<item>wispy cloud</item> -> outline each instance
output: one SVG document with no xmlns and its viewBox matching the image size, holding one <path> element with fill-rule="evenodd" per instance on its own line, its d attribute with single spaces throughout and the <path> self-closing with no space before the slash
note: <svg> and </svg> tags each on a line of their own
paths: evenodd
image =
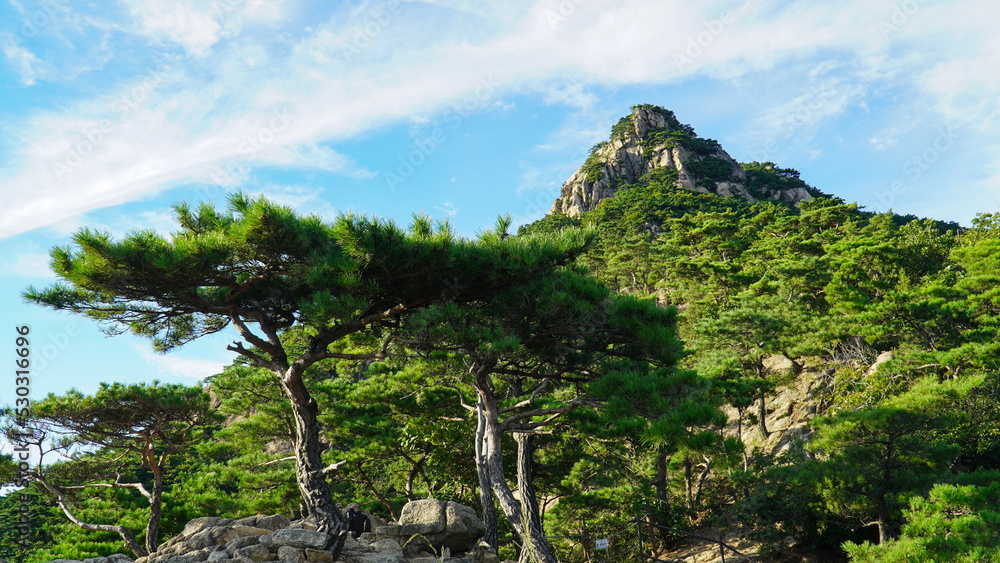
<svg viewBox="0 0 1000 563">
<path fill-rule="evenodd" d="M 320 19 L 296 5 L 222 0 L 213 4 L 235 6 L 228 12 L 190 1 L 131 0 L 126 3 L 135 25 L 105 26 L 101 33 L 152 38 L 162 49 L 149 55 L 151 69 L 169 59 L 170 71 L 133 107 L 114 103 L 133 94 L 136 83 L 112 83 L 91 98 L 66 103 L 63 110 L 41 110 L 6 126 L 13 139 L 0 167 L 14 196 L 0 212 L 0 238 L 71 218 L 90 210 L 134 200 L 176 186 L 250 177 L 255 169 L 271 166 L 336 172 L 361 179 L 374 176 L 339 149 L 337 143 L 383 126 L 437 113 L 473 94 L 486 80 L 496 88 L 494 99 L 527 92 L 580 112 L 547 146 L 582 146 L 607 134 L 607 107 L 597 111 L 593 88 L 637 84 L 675 85 L 694 79 L 736 80 L 744 76 L 763 81 L 786 65 L 817 65 L 816 83 L 832 93 L 812 109 L 808 92 L 774 91 L 768 117 L 795 115 L 803 108 L 811 109 L 803 131 L 843 114 L 853 103 L 862 108 L 879 85 L 881 70 L 910 75 L 922 99 L 910 102 L 965 120 L 996 121 L 997 50 L 988 17 L 975 21 L 941 14 L 988 6 L 983 1 L 961 0 L 939 8 L 927 5 L 889 35 L 880 30 L 879 21 L 891 21 L 893 3 L 852 0 L 834 5 L 799 0 L 775 5 L 754 0 L 694 3 L 623 0 L 611 3 L 538 1 L 517 3 L 440 0 L 420 2 L 370 2 L 327 10 Z M 926 53 L 893 67 L 894 55 L 921 38 L 932 44 L 958 33 L 967 38 L 966 51 Z M 37 80 L 38 59 L 29 51 L 6 47 L 5 56 L 18 66 L 23 85 Z M 465 23 L 451 27 L 428 24 L 444 11 Z M 847 62 L 849 71 L 826 62 L 835 57 Z M 106 120 L 111 128 L 99 136 L 95 133 Z"/>
<path fill-rule="evenodd" d="M 188 379 L 202 379 L 221 372 L 225 364 L 221 362 L 199 359 L 184 358 L 171 354 L 157 354 L 151 351 L 146 347 L 132 342 L 133 347 L 140 356 L 159 370 L 159 376 L 177 377 Z M 157 377 L 153 373 L 148 377 Z"/>
<path fill-rule="evenodd" d="M 3 271 L 2 276 L 7 277 L 44 278 L 56 278 L 49 266 L 50 259 L 47 254 L 40 252 L 23 252 L 16 255 L 14 261 L 6 260 L 3 261 Z"/>
<path fill-rule="evenodd" d="M 204 4 L 200 6 L 188 1 L 144 0 L 135 0 L 128 3 L 131 12 L 140 22 L 144 32 L 153 36 L 166 38 L 181 45 L 190 53 L 196 56 L 204 55 L 218 40 L 222 28 L 210 12 L 212 6 Z"/>
<path fill-rule="evenodd" d="M 125 0 L 128 9 L 139 25 L 134 31 L 151 38 L 179 45 L 190 55 L 200 57 L 206 55 L 212 47 L 222 39 L 239 35 L 245 21 L 272 22 L 282 19 L 283 0 L 219 0 L 209 3 L 190 0 Z"/>
<path fill-rule="evenodd" d="M 4 38 L 4 44 L 3 51 L 7 60 L 17 71 L 20 77 L 21 84 L 25 86 L 31 86 L 35 84 L 37 76 L 37 69 L 42 63 L 35 54 L 25 47 L 20 44 L 13 36 L 9 35 Z"/>
</svg>

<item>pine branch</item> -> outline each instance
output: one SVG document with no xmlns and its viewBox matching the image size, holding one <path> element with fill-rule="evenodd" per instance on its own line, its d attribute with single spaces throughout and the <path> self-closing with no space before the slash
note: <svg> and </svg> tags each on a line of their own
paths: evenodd
<svg viewBox="0 0 1000 563">
<path fill-rule="evenodd" d="M 542 391 L 547 386 L 549 379 L 547 376 L 532 392 L 529 398 L 522 401 L 512 406 L 500 410 L 498 414 L 502 414 L 525 407 L 533 403 L 538 393 Z"/>
<path fill-rule="evenodd" d="M 532 429 L 549 423 L 564 414 L 570 412 L 580 406 L 588 406 L 601 407 L 602 403 L 589 399 L 574 399 L 569 403 L 561 407 L 534 410 L 516 414 L 509 417 L 499 425 L 504 432 L 517 431 L 522 428 Z M 536 417 L 539 416 L 550 416 L 544 421 L 516 425 L 511 423 L 526 418 Z"/>
<path fill-rule="evenodd" d="M 64 493 L 47 481 L 44 476 L 36 472 L 34 476 L 35 480 L 40 483 L 50 492 L 56 497 L 56 501 L 68 519 L 82 529 L 90 531 L 101 531 L 114 532 L 120 535 L 124 541 L 126 546 L 138 557 L 146 557 L 150 554 L 146 549 L 137 542 L 135 536 L 123 526 L 117 525 L 95 524 L 85 522 L 81 520 L 74 514 L 67 501 Z"/>
<path fill-rule="evenodd" d="M 115 472 L 116 478 L 113 483 L 94 483 L 82 485 L 70 486 L 63 486 L 62 489 L 84 489 L 94 487 L 123 488 L 130 488 L 138 490 L 149 502 L 152 502 L 152 496 L 144 486 L 142 483 L 121 483 L 121 473 Z"/>
</svg>

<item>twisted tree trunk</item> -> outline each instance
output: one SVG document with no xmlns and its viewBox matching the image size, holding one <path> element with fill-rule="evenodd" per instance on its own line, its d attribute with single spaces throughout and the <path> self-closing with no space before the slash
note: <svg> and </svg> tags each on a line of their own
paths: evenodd
<svg viewBox="0 0 1000 563">
<path fill-rule="evenodd" d="M 551 553 L 551 549 L 544 535 L 537 498 L 533 482 L 533 456 L 534 450 L 533 437 L 531 433 L 514 432 L 513 436 L 517 444 L 517 467 L 518 493 L 521 503 L 521 513 L 529 532 L 533 536 L 537 536 L 537 540 L 544 543 L 548 552 Z M 528 563 L 533 559 L 537 559 L 537 554 L 533 548 L 529 554 L 529 550 L 523 550 L 519 559 L 520 563 Z"/>
<path fill-rule="evenodd" d="M 477 404 L 477 426 L 475 442 L 475 459 L 479 484 L 479 496 L 485 530 L 484 540 L 492 549 L 495 553 L 499 553 L 498 523 L 489 475 L 489 470 L 486 463 L 484 448 L 485 416 L 483 410 L 483 404 L 481 400 Z"/>
<path fill-rule="evenodd" d="M 501 450 L 501 432 L 499 423 L 497 402 L 489 374 L 493 364 L 474 366 L 475 385 L 483 409 L 484 419 L 485 462 L 493 493 L 500 508 L 523 542 L 523 549 L 530 550 L 532 560 L 536 563 L 556 563 L 556 560 L 539 528 L 534 527 L 521 516 L 522 507 L 513 494 L 504 477 Z"/>
<path fill-rule="evenodd" d="M 333 500 L 332 492 L 327 481 L 325 469 L 320 456 L 320 425 L 318 419 L 318 406 L 305 387 L 301 373 L 296 371 L 293 365 L 281 379 L 282 386 L 291 403 L 296 425 L 296 434 L 294 446 L 296 462 L 296 478 L 299 490 L 311 518 L 315 520 L 318 531 L 330 534 L 331 541 L 327 548 L 333 555 L 334 561 L 338 558 L 347 535 L 347 526 L 339 508 Z"/>
<path fill-rule="evenodd" d="M 155 553 L 158 549 L 158 530 L 162 517 L 163 471 L 163 463 L 150 464 L 154 475 L 153 489 L 150 495 L 150 508 L 149 519 L 146 529 L 146 550 L 150 553 Z"/>
</svg>

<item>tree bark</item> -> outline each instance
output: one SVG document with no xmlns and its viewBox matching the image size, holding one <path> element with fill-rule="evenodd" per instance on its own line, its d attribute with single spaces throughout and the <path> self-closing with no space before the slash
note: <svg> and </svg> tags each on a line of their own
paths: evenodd
<svg viewBox="0 0 1000 563">
<path fill-rule="evenodd" d="M 770 435 L 766 425 L 766 399 L 765 392 L 761 389 L 758 399 L 758 413 L 759 419 L 758 424 L 758 428 L 763 438 L 767 438 Z"/>
<path fill-rule="evenodd" d="M 667 494 L 667 471 L 666 446 L 660 446 L 657 451 L 656 468 L 656 474 L 654 484 L 656 499 L 661 502 L 665 506 L 668 501 Z"/>
<path fill-rule="evenodd" d="M 492 365 L 480 365 L 474 367 L 475 385 L 483 406 L 485 447 L 485 460 L 492 490 L 499 506 L 523 542 L 524 549 L 530 549 L 532 560 L 536 563 L 557 563 L 539 529 L 535 529 L 521 517 L 521 505 L 515 498 L 504 477 L 501 450 L 501 435 L 497 404 L 489 374 Z"/>
<path fill-rule="evenodd" d="M 158 463 L 154 465 L 151 462 L 151 468 L 154 474 L 153 489 L 150 496 L 150 506 L 149 519 L 146 529 L 146 548 L 149 553 L 155 553 L 158 549 L 158 530 L 162 515 L 163 472 L 163 465 Z M 154 456 L 150 454 L 150 459 L 154 461 Z"/>
<path fill-rule="evenodd" d="M 749 459 L 743 439 L 742 423 L 743 419 L 743 408 L 737 408 L 738 416 L 738 439 L 740 443 L 741 454 L 743 462 L 743 470 L 748 472 L 749 464 Z M 749 490 L 745 489 L 748 497 L 749 494 Z"/>
<path fill-rule="evenodd" d="M 694 503 L 693 480 L 692 469 L 693 469 L 691 460 L 688 454 L 685 454 L 683 462 L 687 505 L 689 510 L 694 510 Z"/>
<path fill-rule="evenodd" d="M 282 386 L 291 404 L 296 424 L 296 433 L 294 447 L 296 462 L 296 480 L 303 500 L 319 531 L 330 535 L 332 541 L 326 548 L 333 553 L 334 561 L 338 558 L 347 535 L 347 527 L 341 512 L 333 500 L 332 492 L 326 479 L 325 469 L 320 456 L 320 427 L 318 419 L 318 406 L 306 389 L 301 373 L 292 365 L 281 379 Z"/>
<path fill-rule="evenodd" d="M 404 451 L 403 456 L 411 465 L 411 466 L 407 473 L 407 478 L 405 488 L 405 493 L 408 501 L 413 501 L 417 500 L 414 490 L 414 483 L 417 475 L 422 473 L 423 467 L 426 462 L 428 454 L 426 450 L 425 450 L 419 459 L 415 461 L 408 456 L 407 456 Z M 428 487 L 430 490 L 430 483 L 428 483 Z"/>
<path fill-rule="evenodd" d="M 879 518 L 877 524 L 879 536 L 879 545 L 885 545 L 891 539 L 891 535 L 889 531 L 888 518 L 887 514 L 885 514 L 880 510 Z"/>
<path fill-rule="evenodd" d="M 538 536 L 537 540 L 545 543 L 550 553 L 551 549 L 544 535 L 536 494 L 533 483 L 533 454 L 534 446 L 531 433 L 514 432 L 513 436 L 517 444 L 517 469 L 518 491 L 521 502 L 521 513 L 530 533 Z M 530 559 L 526 555 L 527 550 L 523 550 L 519 560 L 523 563 L 529 563 Z"/>
<path fill-rule="evenodd" d="M 485 531 L 484 540 L 492 549 L 497 554 L 499 549 L 498 524 L 496 510 L 492 494 L 492 488 L 489 477 L 489 470 L 486 464 L 484 450 L 485 419 L 482 400 L 477 403 L 477 426 L 475 442 L 475 458 L 479 487 L 479 496 Z"/>
</svg>

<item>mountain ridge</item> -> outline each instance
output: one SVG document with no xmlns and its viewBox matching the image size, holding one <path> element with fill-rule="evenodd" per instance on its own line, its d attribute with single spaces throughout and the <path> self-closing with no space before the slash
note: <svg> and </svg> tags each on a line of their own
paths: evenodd
<svg viewBox="0 0 1000 563">
<path fill-rule="evenodd" d="M 779 168 L 772 162 L 740 164 L 727 153 L 716 140 L 700 138 L 691 126 L 680 122 L 672 111 L 650 104 L 634 105 L 631 112 L 612 127 L 610 138 L 595 145 L 583 165 L 566 180 L 549 213 L 574 217 L 594 209 L 602 202 L 630 185 L 641 182 L 644 176 L 659 170 L 676 170 L 676 186 L 692 191 L 740 198 L 750 203 L 765 200 L 782 202 L 792 206 L 826 195 L 802 181 L 796 170 Z"/>
</svg>

